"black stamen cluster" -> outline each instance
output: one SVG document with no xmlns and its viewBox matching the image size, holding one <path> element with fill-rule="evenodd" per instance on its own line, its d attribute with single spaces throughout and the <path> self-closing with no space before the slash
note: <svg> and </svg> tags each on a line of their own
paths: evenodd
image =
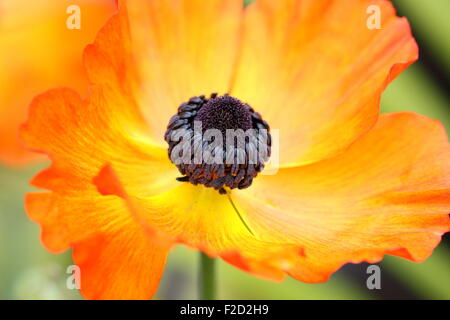
<svg viewBox="0 0 450 320">
<path fill-rule="evenodd" d="M 165 135 L 165 140 L 169 144 L 168 153 L 170 159 L 175 146 L 185 142 L 184 138 L 174 139 L 175 131 L 182 129 L 190 134 L 191 141 L 187 142 L 192 144 L 190 159 L 192 163 L 175 163 L 183 177 L 177 178 L 178 181 L 187 181 L 195 185 L 201 184 L 216 189 L 222 194 L 226 193 L 225 187 L 242 189 L 247 188 L 251 185 L 253 180 L 263 168 L 271 153 L 271 142 L 270 129 L 268 123 L 262 119 L 260 114 L 256 112 L 248 105 L 229 95 L 219 96 L 214 92 L 208 99 L 204 95 L 193 97 L 187 102 L 181 103 L 176 114 L 170 120 Z M 206 163 L 195 163 L 194 158 L 197 150 L 194 145 L 194 121 L 201 122 L 203 132 L 209 129 L 218 129 L 222 134 L 224 143 L 222 152 L 223 162 L 210 164 Z M 226 129 L 241 129 L 245 132 L 249 129 L 254 129 L 258 134 L 249 139 L 246 138 L 244 148 L 238 146 L 235 140 L 231 146 L 226 137 Z M 201 141 L 200 146 L 203 152 L 211 141 Z M 265 157 L 255 156 L 262 148 Z M 234 147 L 234 153 L 229 151 Z M 212 156 L 216 155 L 213 150 Z M 261 131 L 266 133 L 261 135 Z"/>
</svg>

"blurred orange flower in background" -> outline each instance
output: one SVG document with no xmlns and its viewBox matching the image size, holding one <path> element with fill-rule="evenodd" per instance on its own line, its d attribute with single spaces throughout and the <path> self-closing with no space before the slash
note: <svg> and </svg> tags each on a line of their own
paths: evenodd
<svg viewBox="0 0 450 320">
<path fill-rule="evenodd" d="M 82 64 L 81 54 L 85 46 L 94 40 L 96 33 L 117 8 L 114 0 L 79 0 L 75 1 L 65 0 L 35 0 L 31 1 L 9 0 L 0 0 L 0 70 L 0 130 L 0 161 L 10 165 L 26 164 L 42 158 L 37 154 L 28 151 L 20 145 L 18 137 L 18 127 L 26 118 L 28 106 L 34 96 L 50 87 L 61 86 L 70 86 L 85 94 L 88 83 Z M 66 26 L 66 21 L 69 15 L 66 11 L 68 7 L 75 3 L 80 6 L 82 13 L 82 25 L 80 30 L 69 30 Z"/>
<path fill-rule="evenodd" d="M 55 89 L 34 98 L 29 118 L 22 130 L 23 139 L 30 148 L 49 155 L 54 164 L 33 178 L 32 185 L 49 191 L 27 194 L 26 205 L 29 216 L 41 225 L 43 242 L 50 251 L 57 253 L 72 247 L 74 262 L 81 267 L 81 291 L 87 299 L 142 299 L 152 297 L 157 289 L 169 250 L 174 244 L 182 243 L 224 260 L 252 274 L 276 280 L 288 275 L 305 282 L 323 282 L 346 262 L 377 262 L 387 253 L 415 261 L 426 260 L 450 226 L 450 149 L 445 131 L 439 122 L 411 113 L 379 114 L 379 102 L 382 91 L 400 72 L 417 59 L 418 50 L 406 19 L 397 17 L 389 1 L 258 0 L 244 9 L 241 0 L 129 0 L 120 4 L 119 14 L 110 19 L 84 54 L 85 66 L 92 85 L 87 100 L 71 89 Z M 193 96 L 213 92 L 227 93 L 248 103 L 263 115 L 272 128 L 280 129 L 280 169 L 276 175 L 259 175 L 248 190 L 231 190 L 225 196 L 212 189 L 176 181 L 178 171 L 168 158 L 163 136 L 169 120 L 179 104 Z M 366 9 L 372 3 L 381 7 L 383 29 L 369 30 L 366 26 Z M 235 210 L 243 216 L 252 232 L 241 221 Z"/>
</svg>

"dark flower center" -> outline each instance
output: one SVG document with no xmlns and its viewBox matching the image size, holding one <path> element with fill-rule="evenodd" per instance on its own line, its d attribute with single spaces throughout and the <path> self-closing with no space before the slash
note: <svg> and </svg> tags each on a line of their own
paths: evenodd
<svg viewBox="0 0 450 320">
<path fill-rule="evenodd" d="M 212 129 L 219 129 L 224 135 L 227 129 L 241 129 L 245 131 L 253 127 L 252 120 L 252 114 L 245 104 L 239 100 L 228 95 L 219 97 L 212 98 L 200 108 L 194 120 L 195 121 L 201 121 L 203 130 Z"/>
<path fill-rule="evenodd" d="M 195 185 L 201 184 L 207 187 L 212 187 L 224 195 L 227 188 L 231 189 L 236 188 L 243 189 L 249 187 L 258 173 L 262 171 L 271 153 L 271 139 L 269 126 L 253 108 L 237 99 L 228 95 L 220 96 L 212 93 L 209 99 L 204 96 L 194 97 L 179 106 L 177 113 L 170 120 L 164 137 L 169 146 L 168 151 L 170 160 L 176 165 L 183 177 L 177 178 L 178 181 L 187 181 Z"/>
</svg>

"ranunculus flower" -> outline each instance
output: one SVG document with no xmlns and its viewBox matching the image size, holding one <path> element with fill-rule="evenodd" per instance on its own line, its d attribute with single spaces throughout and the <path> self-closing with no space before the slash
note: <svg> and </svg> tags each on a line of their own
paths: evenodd
<svg viewBox="0 0 450 320">
<path fill-rule="evenodd" d="M 59 0 L 55 1 L 43 0 L 0 0 L 0 136 L 0 162 L 11 165 L 26 164 L 43 158 L 37 154 L 28 151 L 20 144 L 17 131 L 20 124 L 25 121 L 29 103 L 35 95 L 51 87 L 65 85 L 75 88 L 84 94 L 87 89 L 88 81 L 82 65 L 81 55 L 84 47 L 95 39 L 95 34 L 107 20 L 116 10 L 115 0 Z M 81 8 L 81 30 L 69 30 L 66 26 L 66 20 L 71 16 L 67 12 L 67 8 L 75 3 Z"/>
<path fill-rule="evenodd" d="M 337 0 L 259 0 L 244 9 L 241 0 L 129 0 L 119 3 L 120 11 L 100 31 L 94 44 L 88 46 L 84 53 L 85 66 L 92 84 L 88 99 L 82 99 L 73 89 L 54 89 L 36 97 L 32 103 L 29 118 L 21 130 L 28 147 L 48 155 L 54 163 L 34 178 L 32 185 L 49 191 L 27 194 L 26 205 L 29 216 L 42 226 L 42 241 L 51 252 L 60 252 L 72 247 L 74 261 L 81 269 L 81 292 L 89 299 L 150 298 L 156 292 L 169 249 L 180 243 L 207 253 L 255 275 L 279 281 L 288 275 L 305 282 L 323 282 L 345 263 L 378 262 L 386 253 L 418 262 L 426 259 L 449 229 L 450 193 L 450 149 L 445 130 L 439 122 L 413 113 L 379 114 L 380 96 L 384 89 L 400 72 L 417 59 L 418 50 L 406 19 L 397 17 L 389 1 Z M 206 122 L 245 126 L 250 111 L 253 123 L 264 123 L 253 112 L 259 112 L 272 129 L 279 129 L 280 137 L 272 146 L 280 151 L 280 170 L 274 175 L 258 174 L 249 188 L 228 167 L 222 175 L 221 170 L 200 168 L 183 176 L 167 156 L 166 129 L 179 120 L 186 128 L 206 104 L 212 102 L 201 118 Z M 381 8 L 382 29 L 368 29 L 366 8 L 373 3 Z M 220 108 L 216 98 L 209 98 L 216 91 L 221 98 L 226 93 L 240 101 Z M 250 167 L 242 165 L 244 178 L 250 176 Z M 206 95 L 186 103 L 192 97 Z"/>
</svg>

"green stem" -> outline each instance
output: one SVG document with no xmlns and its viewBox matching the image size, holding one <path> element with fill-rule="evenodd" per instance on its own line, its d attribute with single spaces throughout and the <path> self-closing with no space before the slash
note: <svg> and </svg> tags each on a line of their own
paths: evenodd
<svg viewBox="0 0 450 320">
<path fill-rule="evenodd" d="M 214 300 L 215 298 L 216 284 L 215 259 L 208 257 L 205 253 L 201 252 L 200 255 L 200 267 L 199 272 L 200 284 L 199 282 L 200 290 L 200 298 L 203 300 Z"/>
</svg>

